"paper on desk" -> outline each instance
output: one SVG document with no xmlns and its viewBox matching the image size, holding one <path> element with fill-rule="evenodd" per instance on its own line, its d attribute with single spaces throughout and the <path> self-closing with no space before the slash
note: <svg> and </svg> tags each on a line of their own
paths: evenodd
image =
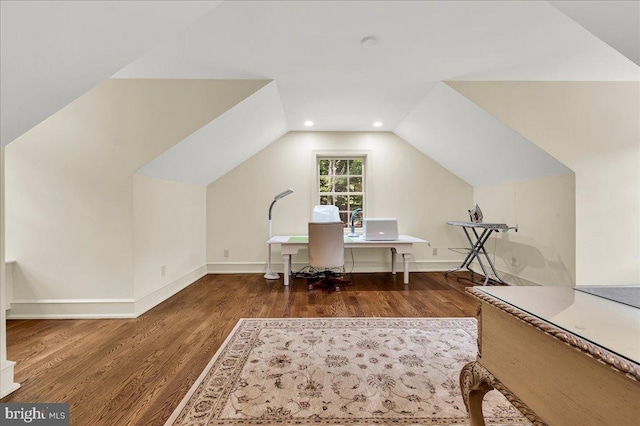
<svg viewBox="0 0 640 426">
<path fill-rule="evenodd" d="M 293 236 L 288 238 L 288 242 L 291 243 L 308 243 L 308 236 Z M 352 239 L 346 236 L 344 238 L 344 242 L 347 243 L 354 241 Z"/>
</svg>

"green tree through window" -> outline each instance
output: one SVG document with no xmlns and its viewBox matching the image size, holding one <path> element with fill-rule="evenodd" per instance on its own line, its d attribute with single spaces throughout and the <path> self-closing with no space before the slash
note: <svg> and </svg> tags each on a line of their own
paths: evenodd
<svg viewBox="0 0 640 426">
<path fill-rule="evenodd" d="M 319 204 L 324 205 L 334 205 L 338 207 L 341 220 L 346 226 L 350 226 L 351 213 L 357 208 L 364 209 L 365 186 L 364 177 L 364 158 L 330 158 L 322 157 L 318 159 L 318 190 Z M 362 223 L 361 216 L 359 216 L 355 223 L 357 227 L 361 227 Z"/>
</svg>

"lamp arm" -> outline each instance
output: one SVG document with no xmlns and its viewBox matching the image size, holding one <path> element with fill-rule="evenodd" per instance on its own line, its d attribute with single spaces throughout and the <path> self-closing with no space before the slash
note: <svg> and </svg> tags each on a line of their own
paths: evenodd
<svg viewBox="0 0 640 426">
<path fill-rule="evenodd" d="M 268 215 L 268 219 L 271 220 L 272 218 L 272 209 L 277 200 L 278 199 L 274 199 L 270 205 Z"/>
<path fill-rule="evenodd" d="M 355 232 L 355 219 L 356 215 L 361 214 L 362 210 L 363 209 L 357 208 L 352 212 L 351 219 L 351 231 L 349 235 L 349 236 L 353 236 L 357 235 Z"/>
</svg>

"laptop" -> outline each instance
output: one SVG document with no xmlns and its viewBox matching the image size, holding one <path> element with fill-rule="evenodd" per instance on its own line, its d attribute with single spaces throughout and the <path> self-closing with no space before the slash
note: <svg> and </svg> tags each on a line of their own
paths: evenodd
<svg viewBox="0 0 640 426">
<path fill-rule="evenodd" d="M 364 218 L 364 231 L 363 235 L 365 240 L 372 241 L 387 241 L 398 240 L 399 235 L 398 230 L 397 219 L 393 218 Z"/>
</svg>

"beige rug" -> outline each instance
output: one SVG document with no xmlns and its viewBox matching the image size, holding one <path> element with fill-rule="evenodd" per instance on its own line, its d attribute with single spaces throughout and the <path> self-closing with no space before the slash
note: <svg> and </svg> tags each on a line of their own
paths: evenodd
<svg viewBox="0 0 640 426">
<path fill-rule="evenodd" d="M 423 318 L 312 318 L 308 319 L 241 319 L 169 420 L 166 425 L 351 425 L 468 425 L 468 418 L 460 393 L 458 375 L 464 364 L 476 357 L 476 320 L 472 318 Z M 487 394 L 483 405 L 488 425 L 524 425 L 529 424 L 507 400 L 495 390 Z"/>
</svg>

